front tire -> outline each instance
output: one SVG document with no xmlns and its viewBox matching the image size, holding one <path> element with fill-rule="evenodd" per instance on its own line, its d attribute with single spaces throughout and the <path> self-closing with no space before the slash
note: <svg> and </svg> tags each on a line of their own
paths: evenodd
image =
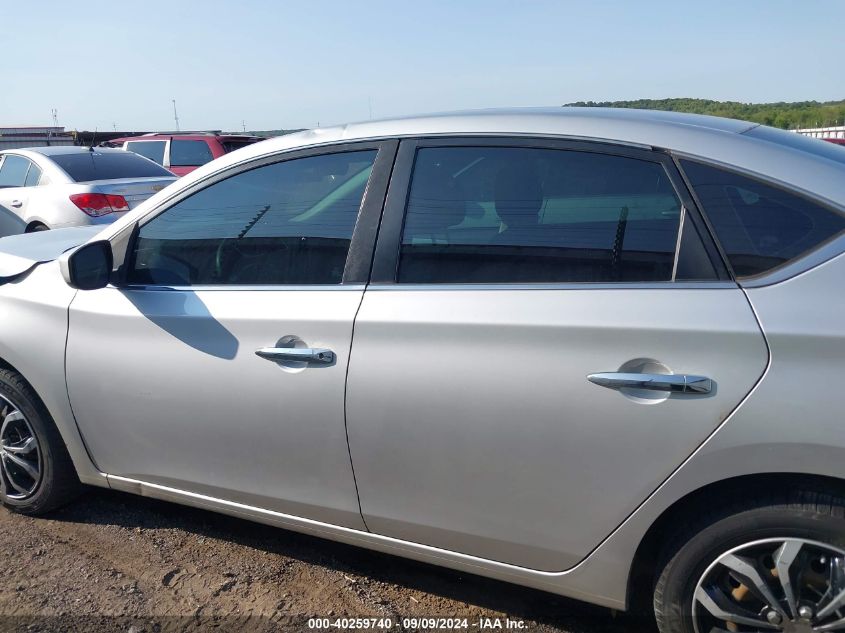
<svg viewBox="0 0 845 633">
<path fill-rule="evenodd" d="M 74 498 L 80 490 L 81 486 L 64 443 L 49 414 L 32 388 L 19 374 L 7 369 L 0 369 L 0 503 L 17 512 L 30 515 L 41 515 L 57 508 Z"/>
<path fill-rule="evenodd" d="M 661 569 L 654 591 L 654 610 L 660 633 L 709 633 L 713 630 L 742 632 L 773 631 L 802 631 L 833 624 L 834 628 L 821 630 L 845 630 L 845 498 L 824 488 L 808 487 L 804 490 L 774 495 L 758 490 L 743 496 L 754 501 L 741 501 L 714 509 L 682 530 L 664 551 Z M 718 500 L 707 500 L 713 509 Z M 841 591 L 841 604 L 835 600 Z"/>
</svg>

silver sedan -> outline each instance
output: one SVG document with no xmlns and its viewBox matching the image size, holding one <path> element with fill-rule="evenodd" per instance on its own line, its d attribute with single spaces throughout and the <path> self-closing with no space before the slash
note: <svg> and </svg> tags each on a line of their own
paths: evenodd
<svg viewBox="0 0 845 633">
<path fill-rule="evenodd" d="M 24 224 L 25 231 L 30 232 L 63 227 L 110 223 L 175 180 L 173 174 L 151 161 L 129 152 L 113 149 L 65 146 L 7 150 L 0 153 L 0 217 L 10 214 L 17 216 Z"/>
<path fill-rule="evenodd" d="M 80 229 L 0 239 L 0 470 L 3 502 L 14 511 L 37 516 L 70 501 L 83 483 L 205 508 L 566 595 L 618 609 L 653 608 L 661 632 L 845 630 L 845 394 L 837 387 L 845 358 L 845 149 L 751 123 L 675 113 L 565 108 L 439 115 L 312 130 L 252 145 L 200 168 L 102 230 Z"/>
</svg>

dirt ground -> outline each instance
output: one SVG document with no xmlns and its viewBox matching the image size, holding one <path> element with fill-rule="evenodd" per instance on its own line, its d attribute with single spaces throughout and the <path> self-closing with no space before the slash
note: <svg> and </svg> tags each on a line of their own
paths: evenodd
<svg viewBox="0 0 845 633">
<path fill-rule="evenodd" d="M 435 616 L 468 619 L 469 630 L 481 630 L 478 624 L 505 625 L 504 617 L 523 622 L 523 630 L 580 633 L 652 633 L 653 628 L 626 615 L 548 594 L 198 510 L 109 491 L 92 491 L 69 507 L 46 518 L 32 519 L 0 509 L 0 631 L 125 631 L 129 633 L 158 633 L 164 631 L 309 631 L 308 618 L 391 618 L 393 630 L 420 630 L 403 624 L 402 618 Z"/>
</svg>

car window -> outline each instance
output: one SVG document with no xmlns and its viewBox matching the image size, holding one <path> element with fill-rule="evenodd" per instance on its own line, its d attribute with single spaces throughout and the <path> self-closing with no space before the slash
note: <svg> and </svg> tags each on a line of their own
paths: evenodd
<svg viewBox="0 0 845 633">
<path fill-rule="evenodd" d="M 486 147 L 420 148 L 416 157 L 401 244 L 398 281 L 408 283 L 622 282 L 671 280 L 682 208 L 663 167 L 657 163 L 603 154 L 550 149 Z"/>
<path fill-rule="evenodd" d="M 800 196 L 735 173 L 691 161 L 682 161 L 682 166 L 737 277 L 747 277 L 761 274 L 804 254 L 845 229 L 845 216 L 820 206 Z"/>
<path fill-rule="evenodd" d="M 126 149 L 154 161 L 163 166 L 166 141 L 162 140 L 160 141 L 131 141 L 127 142 Z"/>
<path fill-rule="evenodd" d="M 87 182 L 97 180 L 132 178 L 159 177 L 173 178 L 173 174 L 162 167 L 133 153 L 121 150 L 102 151 L 88 151 L 51 155 L 50 159 L 66 172 L 74 182 Z"/>
<path fill-rule="evenodd" d="M 29 169 L 27 173 L 24 186 L 37 186 L 39 182 L 42 172 L 40 168 L 36 165 L 34 163 L 30 163 Z"/>
<path fill-rule="evenodd" d="M 238 140 L 230 139 L 222 142 L 223 149 L 225 153 L 229 153 L 247 146 L 259 141 L 255 139 Z"/>
<path fill-rule="evenodd" d="M 222 284 L 337 284 L 341 282 L 355 223 L 376 154 L 375 149 L 323 155 L 279 162 L 239 173 L 206 188 L 175 204 L 142 227 L 135 244 L 134 262 L 128 274 L 129 283 L 173 285 Z"/>
<path fill-rule="evenodd" d="M 25 186 L 26 176 L 31 162 L 26 158 L 12 154 L 6 154 L 0 167 L 0 188 L 17 187 L 21 187 Z"/>
<path fill-rule="evenodd" d="M 213 158 L 211 150 L 209 146 L 205 141 L 199 140 L 177 140 L 175 139 L 171 141 L 170 158 L 170 166 L 199 166 L 211 161 Z"/>
</svg>

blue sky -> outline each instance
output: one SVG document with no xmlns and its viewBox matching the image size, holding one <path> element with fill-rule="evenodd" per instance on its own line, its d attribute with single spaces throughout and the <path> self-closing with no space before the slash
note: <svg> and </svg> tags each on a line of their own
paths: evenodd
<svg viewBox="0 0 845 633">
<path fill-rule="evenodd" d="M 2 32 L 0 125 L 49 125 L 51 108 L 58 108 L 59 123 L 70 129 L 173 129 L 171 99 L 176 99 L 182 128 L 248 129 L 306 127 L 370 118 L 375 118 L 424 112 L 504 106 L 559 105 L 571 101 L 677 97 L 695 97 L 752 102 L 845 99 L 845 0 L 626 0 L 455 0 L 329 1 L 239 0 L 56 1 L 22 2 L 0 0 L 0 28 Z"/>
</svg>

